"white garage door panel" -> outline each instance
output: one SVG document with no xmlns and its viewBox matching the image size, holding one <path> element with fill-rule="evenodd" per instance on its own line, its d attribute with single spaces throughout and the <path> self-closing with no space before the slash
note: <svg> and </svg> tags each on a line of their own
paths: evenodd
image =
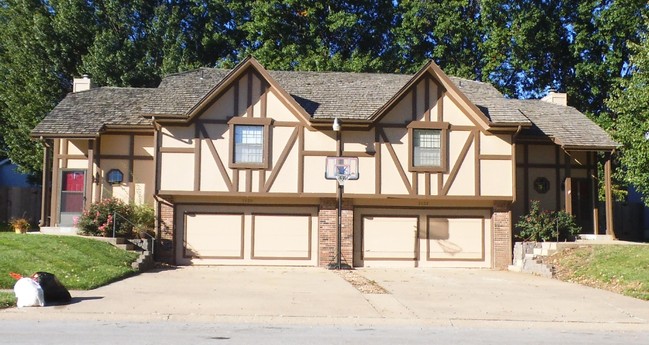
<svg viewBox="0 0 649 345">
<path fill-rule="evenodd" d="M 180 204 L 179 204 L 176 208 L 175 223 L 178 229 L 176 235 L 179 240 L 176 244 L 177 263 L 183 265 L 259 265 L 314 266 L 318 265 L 318 239 L 317 235 L 318 215 L 317 207 L 280 205 L 275 206 L 259 205 Z"/>
<path fill-rule="evenodd" d="M 243 258 L 243 222 L 244 218 L 242 214 L 188 214 L 185 216 L 186 222 L 186 230 L 185 257 L 202 257 L 225 258 Z"/>
<path fill-rule="evenodd" d="M 386 217 L 364 216 L 362 220 L 363 232 L 363 258 L 367 260 L 376 259 L 415 259 L 415 248 L 417 225 L 417 217 Z"/>
<path fill-rule="evenodd" d="M 311 215 L 253 215 L 253 259 L 273 258 L 284 259 L 309 259 L 311 255 L 310 251 L 311 245 Z"/>
<path fill-rule="evenodd" d="M 485 234 L 483 219 L 477 218 L 431 218 L 429 220 L 429 258 L 434 259 L 471 259 L 480 260 L 484 259 Z"/>
</svg>

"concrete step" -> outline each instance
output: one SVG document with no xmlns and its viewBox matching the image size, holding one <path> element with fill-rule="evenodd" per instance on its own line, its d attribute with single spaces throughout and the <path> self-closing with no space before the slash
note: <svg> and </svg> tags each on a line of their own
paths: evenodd
<svg viewBox="0 0 649 345">
<path fill-rule="evenodd" d="M 125 250 L 129 251 L 133 251 L 135 248 L 135 246 L 131 243 L 124 243 L 122 244 L 114 244 L 115 247 Z"/>
<path fill-rule="evenodd" d="M 145 252 L 141 252 L 140 256 L 136 261 L 132 263 L 132 268 L 137 270 L 141 272 L 153 268 L 154 264 L 153 256 L 152 256 L 150 252 L 146 251 Z"/>
<path fill-rule="evenodd" d="M 613 236 L 609 235 L 597 234 L 581 234 L 577 236 L 580 240 L 593 241 L 612 241 L 614 240 Z"/>
</svg>

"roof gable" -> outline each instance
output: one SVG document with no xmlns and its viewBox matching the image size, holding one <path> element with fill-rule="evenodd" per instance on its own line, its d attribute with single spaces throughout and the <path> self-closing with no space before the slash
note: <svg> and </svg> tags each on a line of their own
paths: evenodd
<svg viewBox="0 0 649 345">
<path fill-rule="evenodd" d="M 285 91 L 277 82 L 253 57 L 249 56 L 240 63 L 226 75 L 208 92 L 199 100 L 193 106 L 186 114 L 188 122 L 204 111 L 217 99 L 221 96 L 240 78 L 250 72 L 255 73 L 272 88 L 281 102 L 302 122 L 306 125 L 310 125 L 309 120 L 310 116 L 298 102 Z"/>
<path fill-rule="evenodd" d="M 377 122 L 391 110 L 412 88 L 429 75 L 438 83 L 442 86 L 446 93 L 464 112 L 471 120 L 475 124 L 485 130 L 489 128 L 490 124 L 489 118 L 472 102 L 464 94 L 438 66 L 431 60 L 425 65 L 401 87 L 401 89 L 392 96 L 383 106 L 378 109 L 370 116 L 369 120 L 373 122 Z"/>
</svg>

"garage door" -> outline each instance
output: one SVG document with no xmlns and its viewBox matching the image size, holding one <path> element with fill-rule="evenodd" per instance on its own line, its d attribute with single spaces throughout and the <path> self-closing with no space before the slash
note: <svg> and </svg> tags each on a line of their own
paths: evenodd
<svg viewBox="0 0 649 345">
<path fill-rule="evenodd" d="M 218 206 L 180 206 L 177 219 L 182 229 L 177 235 L 183 240 L 178 242 L 180 247 L 176 257 L 181 264 L 225 264 L 248 265 L 306 265 L 313 266 L 317 264 L 317 246 L 315 226 L 317 226 L 317 212 L 316 208 L 300 207 L 288 207 L 284 208 L 256 206 L 252 207 Z"/>
<path fill-rule="evenodd" d="M 491 227 L 489 210 L 446 210 L 424 209 L 405 209 L 401 210 L 360 208 L 355 210 L 354 249 L 354 266 L 375 267 L 406 266 L 413 267 L 491 267 Z"/>
</svg>

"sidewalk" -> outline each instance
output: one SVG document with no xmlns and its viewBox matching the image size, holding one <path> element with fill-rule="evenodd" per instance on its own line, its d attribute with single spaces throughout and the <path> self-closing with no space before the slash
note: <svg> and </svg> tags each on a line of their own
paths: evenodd
<svg viewBox="0 0 649 345">
<path fill-rule="evenodd" d="M 363 325 L 386 324 L 416 326 L 517 327 L 569 328 L 649 331 L 649 303 L 600 290 L 519 273 L 485 270 L 421 269 L 359 269 L 354 272 L 387 289 L 387 294 L 363 294 L 335 272 L 319 268 L 255 267 L 183 267 L 146 273 L 91 291 L 72 291 L 73 303 L 65 306 L 0 310 L 0 319 L 75 320 L 114 320 L 145 321 L 164 320 L 191 322 L 236 322 L 335 325 Z"/>
</svg>

